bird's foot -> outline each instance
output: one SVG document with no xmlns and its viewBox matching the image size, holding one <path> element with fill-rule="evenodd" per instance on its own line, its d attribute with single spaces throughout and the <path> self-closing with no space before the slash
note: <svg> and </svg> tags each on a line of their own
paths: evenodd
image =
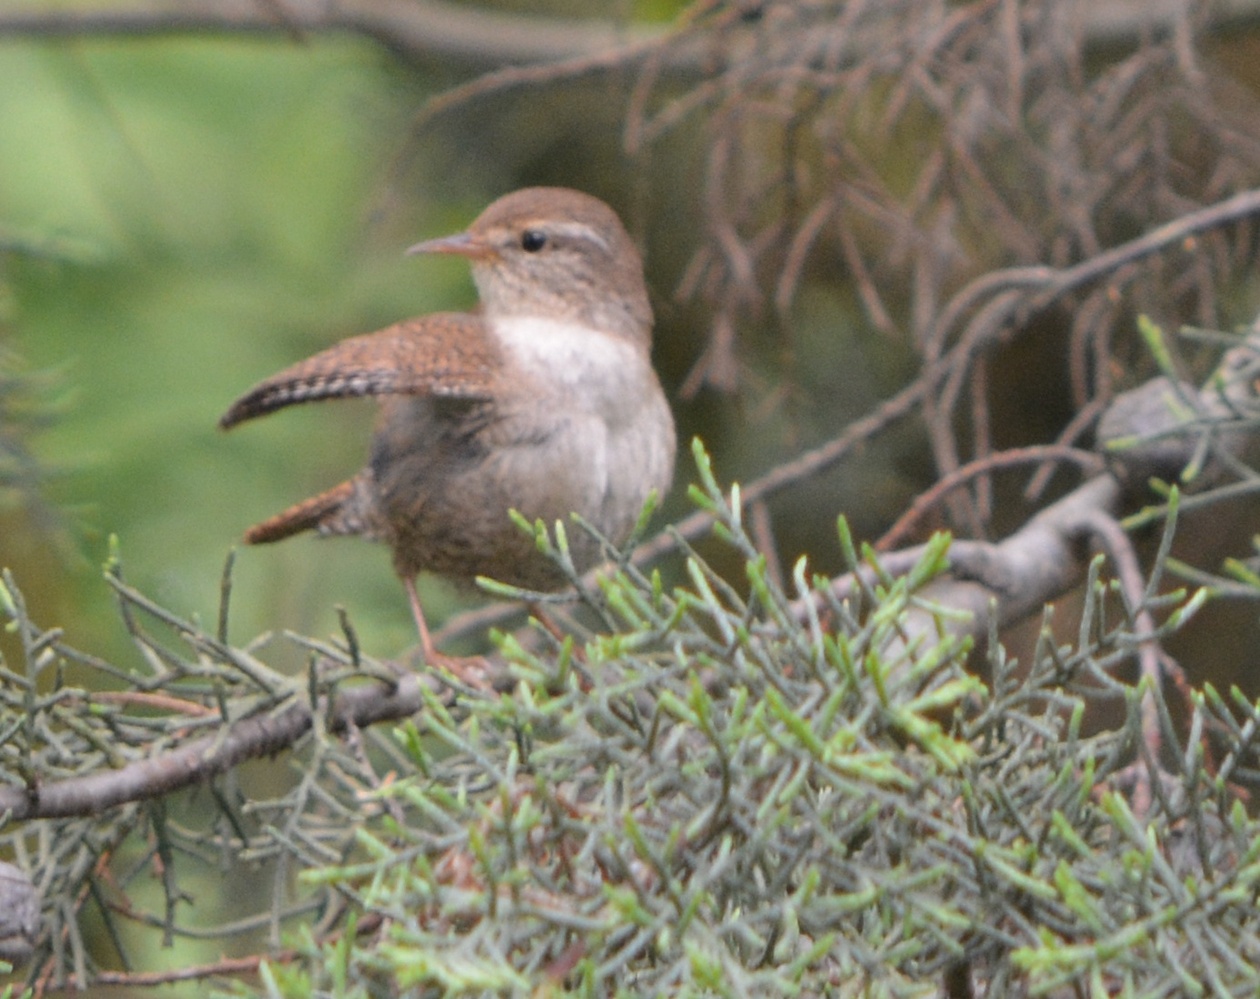
<svg viewBox="0 0 1260 999">
<path fill-rule="evenodd" d="M 478 692 L 489 693 L 494 691 L 494 686 L 491 680 L 492 668 L 488 659 L 483 656 L 451 656 L 430 648 L 423 650 L 424 663 L 440 673 L 448 674 L 462 685 Z"/>
</svg>

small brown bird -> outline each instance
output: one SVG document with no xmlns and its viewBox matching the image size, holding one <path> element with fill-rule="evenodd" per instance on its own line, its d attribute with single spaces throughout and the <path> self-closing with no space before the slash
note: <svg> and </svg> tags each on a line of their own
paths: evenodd
<svg viewBox="0 0 1260 999">
<path fill-rule="evenodd" d="M 616 544 L 627 538 L 651 490 L 666 492 L 672 477 L 676 444 L 672 415 L 650 359 L 652 316 L 639 254 L 614 211 L 593 196 L 562 188 L 528 188 L 495 200 L 463 234 L 422 242 L 407 251 L 467 256 L 482 304 L 475 313 L 433 313 L 344 341 L 258 384 L 234 403 L 219 422 L 223 429 L 292 404 L 322 399 L 370 395 L 383 397 L 367 466 L 354 477 L 255 526 L 244 537 L 251 544 L 272 542 L 309 529 L 323 535 L 359 535 L 388 543 L 409 598 L 427 660 L 435 654 L 413 579 L 422 569 L 465 583 L 480 575 L 530 589 L 549 590 L 563 586 L 563 576 L 508 517 L 509 508 L 549 524 L 577 512 Z M 576 530 L 569 535 L 574 562 L 583 570 L 599 560 L 598 545 Z"/>
</svg>

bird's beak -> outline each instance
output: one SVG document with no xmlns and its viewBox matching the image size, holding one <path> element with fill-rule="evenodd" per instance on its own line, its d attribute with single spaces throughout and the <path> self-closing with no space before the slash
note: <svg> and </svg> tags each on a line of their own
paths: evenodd
<svg viewBox="0 0 1260 999">
<path fill-rule="evenodd" d="M 428 253 L 458 255 L 473 259 L 482 259 L 494 254 L 493 247 L 474 235 L 465 232 L 454 235 L 429 240 L 413 245 L 405 251 L 406 255 L 412 255 Z"/>
</svg>

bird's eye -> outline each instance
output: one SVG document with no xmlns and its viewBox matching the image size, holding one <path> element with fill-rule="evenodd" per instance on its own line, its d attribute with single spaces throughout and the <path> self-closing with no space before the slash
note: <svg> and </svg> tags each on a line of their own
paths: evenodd
<svg viewBox="0 0 1260 999">
<path fill-rule="evenodd" d="M 547 237 L 545 233 L 540 230 L 529 229 L 524 231 L 521 237 L 521 248 L 527 252 L 532 253 L 537 252 L 543 248 L 547 241 Z"/>
</svg>

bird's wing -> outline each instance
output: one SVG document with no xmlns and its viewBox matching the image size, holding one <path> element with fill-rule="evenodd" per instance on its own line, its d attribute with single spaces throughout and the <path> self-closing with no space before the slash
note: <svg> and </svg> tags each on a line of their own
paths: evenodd
<svg viewBox="0 0 1260 999">
<path fill-rule="evenodd" d="M 290 405 L 323 399 L 396 394 L 428 395 L 475 400 L 491 396 L 499 354 L 480 316 L 464 313 L 437 313 L 401 322 L 377 332 L 349 338 L 261 382 L 233 403 L 218 423 L 224 430 L 244 421 Z"/>
</svg>

